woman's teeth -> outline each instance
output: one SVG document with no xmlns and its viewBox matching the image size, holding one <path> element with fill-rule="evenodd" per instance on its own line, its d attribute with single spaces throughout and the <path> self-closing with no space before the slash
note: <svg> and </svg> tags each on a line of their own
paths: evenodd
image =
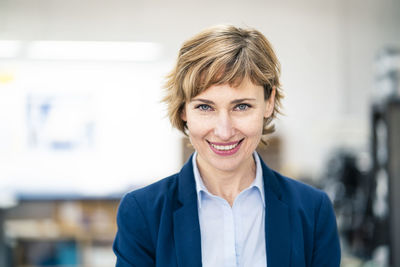
<svg viewBox="0 0 400 267">
<path fill-rule="evenodd" d="M 224 146 L 220 145 L 215 145 L 211 143 L 211 146 L 216 149 L 219 150 L 225 151 L 234 149 L 239 143 L 238 141 L 238 143 L 231 145 Z"/>
</svg>

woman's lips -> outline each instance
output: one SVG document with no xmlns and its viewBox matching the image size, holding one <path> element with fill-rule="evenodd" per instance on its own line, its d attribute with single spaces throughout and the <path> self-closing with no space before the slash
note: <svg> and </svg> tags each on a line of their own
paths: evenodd
<svg viewBox="0 0 400 267">
<path fill-rule="evenodd" d="M 238 141 L 226 143 L 218 143 L 207 141 L 209 144 L 212 151 L 219 155 L 226 156 L 232 155 L 236 153 L 239 149 L 244 138 Z"/>
</svg>

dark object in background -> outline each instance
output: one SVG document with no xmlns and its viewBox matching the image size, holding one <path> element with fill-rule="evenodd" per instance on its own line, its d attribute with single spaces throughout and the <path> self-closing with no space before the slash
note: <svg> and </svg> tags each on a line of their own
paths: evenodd
<svg viewBox="0 0 400 267">
<path fill-rule="evenodd" d="M 326 173 L 320 187 L 328 193 L 333 203 L 336 213 L 338 225 L 342 240 L 351 253 L 363 259 L 368 259 L 373 249 L 372 239 L 373 239 L 374 220 L 371 211 L 371 204 L 372 180 L 369 173 L 361 170 L 358 166 L 358 159 L 356 155 L 344 150 L 339 150 L 333 154 L 326 167 Z"/>
<path fill-rule="evenodd" d="M 372 173 L 375 184 L 375 189 L 372 196 L 372 209 L 376 224 L 374 236 L 375 245 L 385 244 L 389 246 L 390 266 L 400 266 L 400 192 L 400 96 L 389 98 L 374 106 L 372 114 L 372 150 L 373 166 Z"/>
<path fill-rule="evenodd" d="M 349 252 L 365 260 L 369 260 L 375 252 L 383 248 L 387 253 L 384 266 L 400 266 L 400 161 L 400 98 L 392 97 L 374 106 L 372 112 L 372 148 L 371 152 L 372 168 L 361 170 L 358 164 L 360 156 L 351 152 L 342 150 L 335 153 L 329 161 L 326 168 L 327 171 L 320 187 L 326 191 L 333 202 L 337 216 L 338 226 L 344 246 L 348 247 Z"/>
</svg>

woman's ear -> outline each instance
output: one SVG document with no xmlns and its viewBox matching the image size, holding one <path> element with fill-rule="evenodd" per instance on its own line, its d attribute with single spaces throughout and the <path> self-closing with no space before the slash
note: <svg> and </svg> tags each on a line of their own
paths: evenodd
<svg viewBox="0 0 400 267">
<path fill-rule="evenodd" d="M 180 116 L 182 120 L 186 122 L 187 121 L 186 112 L 186 107 L 184 106 L 181 111 Z"/>
<path fill-rule="evenodd" d="M 269 118 L 273 113 L 275 105 L 275 99 L 276 87 L 274 86 L 273 85 L 271 93 L 269 97 L 265 102 L 266 102 L 264 118 Z"/>
</svg>

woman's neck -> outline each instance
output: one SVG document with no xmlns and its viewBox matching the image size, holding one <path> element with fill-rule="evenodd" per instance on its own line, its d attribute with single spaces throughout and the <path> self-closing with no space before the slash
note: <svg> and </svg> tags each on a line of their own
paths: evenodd
<svg viewBox="0 0 400 267">
<path fill-rule="evenodd" d="M 234 201 L 238 194 L 250 185 L 253 181 L 255 177 L 256 173 L 256 165 L 253 156 L 241 165 L 239 169 L 232 171 L 227 172 L 222 170 L 216 169 L 209 165 L 198 157 L 196 161 L 202 179 L 207 189 L 211 194 L 224 198 L 232 206 Z"/>
</svg>

